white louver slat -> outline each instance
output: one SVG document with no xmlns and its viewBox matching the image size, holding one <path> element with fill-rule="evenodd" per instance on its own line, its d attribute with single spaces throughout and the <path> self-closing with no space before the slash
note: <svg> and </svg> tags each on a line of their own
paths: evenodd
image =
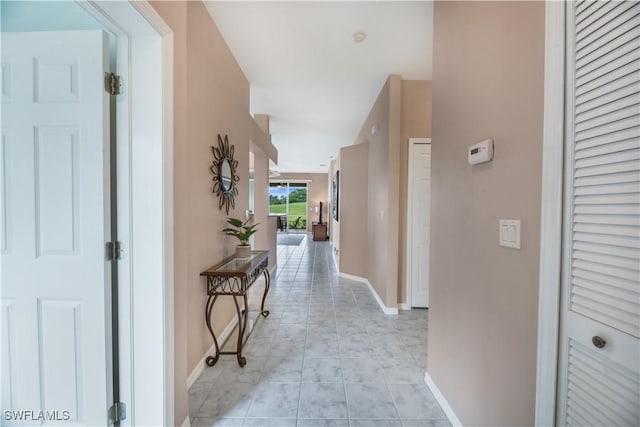
<svg viewBox="0 0 640 427">
<path fill-rule="evenodd" d="M 584 177 L 575 179 L 575 186 L 580 187 L 600 184 L 630 183 L 636 183 L 640 177 L 640 172 L 636 171 L 634 171 L 624 174 L 619 174 L 611 175 L 604 177 L 599 176 L 597 177 Z"/>
<path fill-rule="evenodd" d="M 589 13 L 593 13 L 591 12 L 593 11 L 589 12 L 589 9 L 595 6 L 598 7 L 602 7 L 604 4 L 598 2 L 594 0 L 589 1 L 583 0 L 581 1 L 577 1 L 576 4 L 576 12 L 578 16 L 583 15 L 588 12 Z"/>
<path fill-rule="evenodd" d="M 606 126 L 602 126 L 585 130 L 576 135 L 576 142 L 581 142 L 592 138 L 605 137 L 611 133 L 618 132 L 629 129 L 633 129 L 637 125 L 638 119 L 637 117 L 631 117 L 626 119 L 622 120 L 617 123 L 610 124 Z M 640 72 L 636 77 L 636 79 L 640 78 Z"/>
<path fill-rule="evenodd" d="M 610 2 L 617 3 L 618 7 L 609 12 L 605 19 L 596 19 L 594 14 L 585 17 L 585 19 L 577 22 L 577 25 L 586 24 L 580 34 L 576 34 L 576 51 L 578 60 L 584 54 L 589 53 L 592 49 L 599 48 L 613 39 L 633 29 L 637 24 L 638 15 L 640 14 L 639 4 L 634 1 L 624 1 L 620 2 Z"/>
<path fill-rule="evenodd" d="M 637 95 L 640 91 L 640 87 L 634 84 L 630 84 L 620 88 L 616 91 L 603 94 L 600 96 L 590 100 L 584 100 L 576 105 L 576 113 L 580 114 L 591 109 L 625 97 Z"/>
<path fill-rule="evenodd" d="M 612 278 L 635 284 L 630 292 L 611 285 L 601 278 L 587 282 L 574 278 L 571 283 L 571 298 L 570 309 L 640 338 L 640 264 L 638 256 L 640 245 L 640 123 L 640 78 L 640 36 L 622 42 L 611 37 L 612 33 L 621 35 L 638 34 L 640 27 L 640 2 L 602 2 L 584 13 L 577 12 L 576 29 L 576 74 L 575 99 L 589 108 L 576 109 L 574 125 L 576 140 L 574 148 L 573 182 L 573 269 L 583 271 L 600 272 Z M 603 298 L 612 293 L 623 292 L 626 299 Z"/>
<path fill-rule="evenodd" d="M 638 410 L 640 379 L 637 372 L 632 371 L 600 355 L 596 354 L 590 349 L 570 339 L 569 350 L 567 413 L 575 418 L 574 425 L 630 426 L 637 425 L 640 421 L 640 414 Z"/>
<path fill-rule="evenodd" d="M 608 61 L 621 55 L 633 50 L 632 46 L 630 42 L 639 36 L 640 30 L 636 28 L 632 28 L 625 32 L 625 28 L 616 30 L 617 36 L 612 38 L 611 36 L 615 34 L 609 34 L 596 45 L 592 45 L 587 48 L 583 49 L 580 59 L 576 60 L 576 75 L 580 76 L 584 73 L 590 71 L 604 61 Z"/>
<path fill-rule="evenodd" d="M 620 7 L 620 4 L 615 2 L 601 2 L 601 4 L 590 13 L 586 14 L 583 18 L 582 17 L 576 26 L 576 33 L 579 37 L 593 22 L 600 21 L 607 18 L 608 15 L 617 8 Z"/>
<path fill-rule="evenodd" d="M 559 382 L 558 425 L 587 426 L 640 426 L 640 1 L 586 1 L 567 3 L 567 56 L 566 141 L 564 235 L 562 297 Z"/>
<path fill-rule="evenodd" d="M 604 145 L 595 146 L 591 148 L 581 149 L 578 147 L 576 147 L 576 159 L 578 160 L 591 157 L 600 156 L 617 152 L 621 152 L 634 149 L 637 142 L 637 140 L 631 139 L 626 139 L 624 140 Z"/>
<path fill-rule="evenodd" d="M 578 87 L 582 89 L 583 93 L 587 93 L 595 89 L 608 87 L 612 83 L 626 76 L 635 74 L 640 68 L 640 62 L 635 54 L 624 55 L 614 61 L 599 66 L 576 80 Z"/>
</svg>

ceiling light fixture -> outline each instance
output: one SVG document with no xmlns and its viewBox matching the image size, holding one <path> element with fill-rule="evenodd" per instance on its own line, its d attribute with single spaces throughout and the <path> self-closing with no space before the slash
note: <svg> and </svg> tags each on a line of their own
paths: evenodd
<svg viewBox="0 0 640 427">
<path fill-rule="evenodd" d="M 356 43 L 361 43 L 365 40 L 367 36 L 365 32 L 359 31 L 357 32 L 355 32 L 352 36 L 352 40 Z"/>
</svg>

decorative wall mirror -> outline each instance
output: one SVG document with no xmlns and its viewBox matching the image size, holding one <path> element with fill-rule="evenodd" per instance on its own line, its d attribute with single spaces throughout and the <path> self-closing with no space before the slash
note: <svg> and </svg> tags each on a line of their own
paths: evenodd
<svg viewBox="0 0 640 427">
<path fill-rule="evenodd" d="M 238 166 L 238 161 L 233 159 L 234 153 L 234 146 L 230 145 L 226 134 L 223 139 L 218 133 L 218 147 L 211 147 L 214 158 L 210 170 L 213 175 L 213 187 L 212 191 L 219 199 L 219 210 L 225 208 L 227 216 L 230 208 L 235 208 L 235 196 L 238 195 L 237 184 L 239 177 L 235 174 Z"/>
</svg>

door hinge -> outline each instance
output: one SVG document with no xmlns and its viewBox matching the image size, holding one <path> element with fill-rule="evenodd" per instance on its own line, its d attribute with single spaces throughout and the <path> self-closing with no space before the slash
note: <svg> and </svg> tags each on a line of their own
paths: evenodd
<svg viewBox="0 0 640 427">
<path fill-rule="evenodd" d="M 105 252 L 107 261 L 112 261 L 119 260 L 123 258 L 123 250 L 121 242 L 117 241 L 110 241 L 105 243 Z"/>
<path fill-rule="evenodd" d="M 117 423 L 126 419 L 126 407 L 125 403 L 121 402 L 116 402 L 108 409 L 108 419 L 110 425 Z"/>
<path fill-rule="evenodd" d="M 113 73 L 105 73 L 105 90 L 111 95 L 120 95 L 120 76 Z"/>
</svg>

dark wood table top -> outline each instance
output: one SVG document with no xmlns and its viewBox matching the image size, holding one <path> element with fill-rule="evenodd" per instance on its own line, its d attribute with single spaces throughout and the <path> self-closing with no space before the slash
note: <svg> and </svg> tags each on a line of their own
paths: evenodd
<svg viewBox="0 0 640 427">
<path fill-rule="evenodd" d="M 239 277 L 247 275 L 248 273 L 257 268 L 267 259 L 270 251 L 266 250 L 264 251 L 252 251 L 251 257 L 246 259 L 239 259 L 234 255 L 228 257 L 217 264 L 202 272 L 200 276 L 234 277 Z"/>
</svg>

